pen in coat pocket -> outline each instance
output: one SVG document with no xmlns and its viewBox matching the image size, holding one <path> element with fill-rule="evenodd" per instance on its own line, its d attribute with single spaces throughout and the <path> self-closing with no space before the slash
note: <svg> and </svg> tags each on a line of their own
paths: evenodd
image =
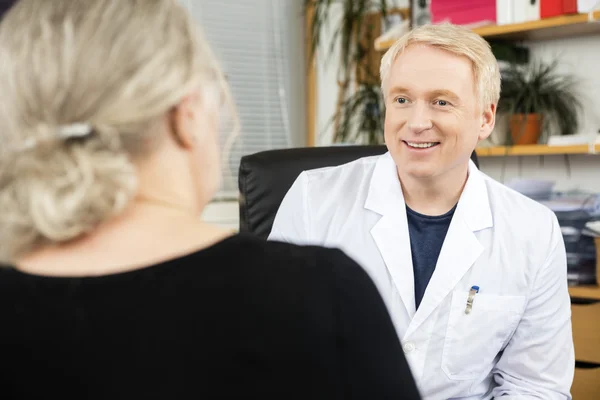
<svg viewBox="0 0 600 400">
<path fill-rule="evenodd" d="M 465 314 L 470 314 L 471 310 L 472 312 L 474 298 L 475 296 L 479 291 L 479 286 L 472 286 L 469 292 L 469 293 L 465 310 Z"/>
</svg>

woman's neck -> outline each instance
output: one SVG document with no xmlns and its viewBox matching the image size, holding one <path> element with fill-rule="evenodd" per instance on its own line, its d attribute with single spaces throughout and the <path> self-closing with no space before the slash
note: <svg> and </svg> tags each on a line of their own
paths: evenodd
<svg viewBox="0 0 600 400">
<path fill-rule="evenodd" d="M 19 260 L 15 267 L 24 272 L 40 275 L 53 276 L 98 276 L 130 271 L 152 265 L 209 247 L 235 233 L 201 221 L 200 216 L 184 208 L 156 202 L 136 201 L 124 214 L 100 226 L 93 232 L 74 241 L 56 246 L 48 246 L 35 251 Z"/>
</svg>

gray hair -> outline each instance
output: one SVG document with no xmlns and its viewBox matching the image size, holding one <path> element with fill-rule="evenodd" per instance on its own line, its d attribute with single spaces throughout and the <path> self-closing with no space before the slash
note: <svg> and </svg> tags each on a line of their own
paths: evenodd
<svg viewBox="0 0 600 400">
<path fill-rule="evenodd" d="M 9 263 L 38 246 L 69 241 L 89 232 L 105 221 L 122 212 L 130 203 L 137 191 L 137 177 L 133 162 L 153 150 L 160 137 L 157 123 L 191 90 L 198 87 L 203 90 L 203 103 L 212 107 L 230 99 L 226 83 L 209 46 L 185 9 L 175 0 L 20 0 L 6 15 L 0 25 L 0 142 L 0 261 Z"/>
</svg>

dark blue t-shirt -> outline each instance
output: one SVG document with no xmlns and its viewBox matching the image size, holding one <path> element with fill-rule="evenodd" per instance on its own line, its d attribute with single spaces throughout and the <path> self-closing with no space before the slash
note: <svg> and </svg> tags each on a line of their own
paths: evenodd
<svg viewBox="0 0 600 400">
<path fill-rule="evenodd" d="M 428 284 L 435 269 L 438 258 L 456 207 L 453 207 L 448 213 L 438 216 L 429 216 L 418 213 L 414 211 L 407 206 L 407 216 L 410 238 L 414 276 L 415 305 L 418 309 Z"/>
</svg>

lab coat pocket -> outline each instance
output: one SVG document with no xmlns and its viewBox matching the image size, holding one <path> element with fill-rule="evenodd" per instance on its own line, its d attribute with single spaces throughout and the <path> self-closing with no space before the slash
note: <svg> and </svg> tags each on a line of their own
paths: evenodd
<svg viewBox="0 0 600 400">
<path fill-rule="evenodd" d="M 469 295 L 469 291 L 453 291 L 449 316 L 442 354 L 442 368 L 449 379 L 457 380 L 467 380 L 474 379 L 482 374 L 485 370 L 492 367 L 493 360 L 501 350 L 509 336 L 514 330 L 523 312 L 525 301 L 525 296 L 508 296 L 492 294 L 478 293 L 474 296 L 471 310 L 467 315 L 465 311 Z"/>
</svg>

